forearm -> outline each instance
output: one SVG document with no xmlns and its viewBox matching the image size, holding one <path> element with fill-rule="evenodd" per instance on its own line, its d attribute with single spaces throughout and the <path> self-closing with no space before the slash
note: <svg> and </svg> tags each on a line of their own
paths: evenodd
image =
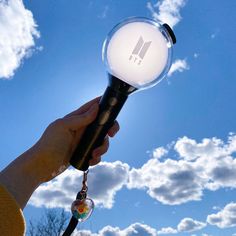
<svg viewBox="0 0 236 236">
<path fill-rule="evenodd" d="M 31 148 L 16 159 L 11 163 L 3 170 L 0 173 L 0 184 L 4 185 L 8 191 L 15 199 L 18 204 L 21 208 L 23 210 L 28 201 L 32 194 L 35 190 L 41 183 L 37 175 L 37 171 L 35 170 L 34 169 L 32 164 L 34 159 L 35 154 L 32 148 Z"/>
<path fill-rule="evenodd" d="M 20 207 L 23 210 L 32 194 L 40 184 L 51 180 L 64 171 L 69 165 L 69 161 L 73 153 L 73 151 L 80 140 L 86 127 L 95 120 L 99 107 L 98 102 L 99 104 L 100 97 L 98 97 L 63 118 L 57 120 L 49 125 L 37 143 L 31 148 L 20 156 L 6 167 L 0 174 L 0 184 L 4 185 L 8 192 L 13 196 Z M 109 145 L 107 138 L 104 143 L 95 150 L 97 153 L 90 161 L 90 165 L 94 165 L 100 162 L 100 156 L 104 154 L 107 150 Z M 119 129 L 119 125 L 116 121 L 112 127 L 107 133 L 112 138 Z"/>
</svg>

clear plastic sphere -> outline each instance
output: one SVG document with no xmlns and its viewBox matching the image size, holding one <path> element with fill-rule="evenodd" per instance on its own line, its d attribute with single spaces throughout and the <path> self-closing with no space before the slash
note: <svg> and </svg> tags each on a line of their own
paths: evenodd
<svg viewBox="0 0 236 236">
<path fill-rule="evenodd" d="M 108 35 L 103 45 L 103 60 L 109 73 L 138 89 L 145 89 L 153 86 L 163 79 L 170 69 L 172 57 L 172 48 L 173 42 L 166 28 L 161 25 L 161 23 L 145 18 L 137 17 L 130 18 L 120 23 L 114 27 Z"/>
</svg>

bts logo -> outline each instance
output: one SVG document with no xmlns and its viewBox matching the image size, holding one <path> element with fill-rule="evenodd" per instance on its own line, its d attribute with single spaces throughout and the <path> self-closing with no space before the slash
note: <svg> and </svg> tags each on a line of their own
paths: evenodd
<svg viewBox="0 0 236 236">
<path fill-rule="evenodd" d="M 133 62 L 138 64 L 139 65 L 140 65 L 146 54 L 152 42 L 153 41 L 144 42 L 143 38 L 141 37 L 143 36 L 140 36 L 138 41 L 132 52 L 132 53 L 129 58 L 130 61 L 134 60 L 133 61 Z"/>
</svg>

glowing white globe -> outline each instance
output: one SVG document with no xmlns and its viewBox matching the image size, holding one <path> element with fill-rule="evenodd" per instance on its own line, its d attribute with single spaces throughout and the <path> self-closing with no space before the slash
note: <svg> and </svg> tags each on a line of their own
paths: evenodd
<svg viewBox="0 0 236 236">
<path fill-rule="evenodd" d="M 103 46 L 103 59 L 108 69 L 109 73 L 123 81 L 139 89 L 142 89 L 153 86 L 163 79 L 169 70 L 171 64 L 172 54 L 172 47 L 173 43 L 171 37 L 168 32 L 167 29 L 157 22 L 146 18 L 139 18 L 130 18 L 115 26 L 106 39 Z"/>
</svg>

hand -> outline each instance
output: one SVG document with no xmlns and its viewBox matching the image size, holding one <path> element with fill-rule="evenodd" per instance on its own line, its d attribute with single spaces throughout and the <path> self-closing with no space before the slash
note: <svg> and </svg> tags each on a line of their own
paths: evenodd
<svg viewBox="0 0 236 236">
<path fill-rule="evenodd" d="M 40 139 L 33 148 L 33 152 L 36 153 L 36 158 L 35 162 L 37 166 L 35 167 L 42 182 L 45 182 L 50 180 L 61 173 L 68 168 L 70 159 L 83 134 L 85 129 L 96 117 L 98 110 L 98 105 L 100 98 L 99 97 L 87 103 L 77 110 L 67 115 L 63 118 L 57 120 L 50 124 Z M 119 125 L 116 121 L 109 131 L 107 136 L 104 140 L 103 145 L 95 149 L 92 154 L 92 158 L 89 163 L 91 165 L 95 165 L 101 161 L 101 155 L 108 151 L 109 144 L 109 140 L 108 136 L 113 137 L 119 129 Z"/>
<path fill-rule="evenodd" d="M 67 115 L 63 118 L 57 120 L 49 125 L 42 136 L 36 144 L 9 164 L 5 169 L 0 172 L 0 184 L 4 185 L 7 190 L 11 194 L 22 209 L 24 208 L 35 189 L 42 183 L 50 180 L 64 171 L 69 166 L 69 162 L 73 152 L 80 140 L 86 127 L 95 119 L 98 111 L 98 103 L 101 98 L 96 98 L 75 111 Z M 106 137 L 102 146 L 99 147 L 93 151 L 93 157 L 90 161 L 90 165 L 96 165 L 100 160 L 102 155 L 108 150 L 109 142 L 108 137 Z M 119 125 L 116 121 L 107 134 L 112 138 L 119 129 Z"/>
</svg>

